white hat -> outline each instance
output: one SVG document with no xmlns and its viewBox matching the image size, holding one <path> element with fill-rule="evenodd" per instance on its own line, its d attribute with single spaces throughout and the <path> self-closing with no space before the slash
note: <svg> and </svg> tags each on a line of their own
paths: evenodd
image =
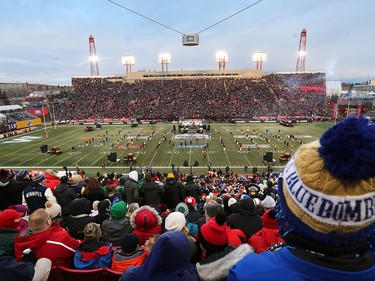
<svg viewBox="0 0 375 281">
<path fill-rule="evenodd" d="M 61 213 L 61 206 L 59 204 L 50 202 L 51 201 L 47 201 L 45 204 L 45 209 L 49 215 L 52 219 L 58 217 Z"/>
<path fill-rule="evenodd" d="M 167 217 L 165 221 L 165 228 L 169 231 L 181 231 L 185 225 L 186 224 L 186 220 L 184 215 L 181 213 L 177 211 L 170 213 Z"/>
</svg>

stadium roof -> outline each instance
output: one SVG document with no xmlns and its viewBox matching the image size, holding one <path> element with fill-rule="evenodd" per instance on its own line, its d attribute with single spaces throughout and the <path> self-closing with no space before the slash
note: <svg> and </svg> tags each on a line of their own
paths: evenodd
<svg viewBox="0 0 375 281">
<path fill-rule="evenodd" d="M 5 106 L 0 106 L 0 112 L 4 111 L 8 111 L 18 109 L 24 109 L 19 105 L 3 105 Z"/>
</svg>

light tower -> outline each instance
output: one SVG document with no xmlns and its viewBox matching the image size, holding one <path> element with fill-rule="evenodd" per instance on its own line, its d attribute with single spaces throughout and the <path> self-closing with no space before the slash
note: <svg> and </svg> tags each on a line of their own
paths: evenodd
<svg viewBox="0 0 375 281">
<path fill-rule="evenodd" d="M 226 64 L 228 61 L 228 54 L 225 52 L 220 51 L 216 53 L 216 60 L 219 66 L 219 70 L 225 70 Z"/>
<path fill-rule="evenodd" d="M 96 55 L 96 51 L 94 38 L 91 34 L 89 37 L 89 46 L 90 58 L 89 56 L 90 64 L 91 76 L 98 76 L 99 74 L 99 70 L 97 60 L 98 62 L 98 59 Z"/>
<path fill-rule="evenodd" d="M 264 63 L 267 59 L 267 54 L 263 52 L 258 52 L 260 53 L 254 53 L 252 59 L 256 64 L 256 70 L 262 70 L 263 61 Z"/>
<path fill-rule="evenodd" d="M 162 71 L 168 71 L 168 65 L 170 62 L 170 54 L 168 53 L 162 53 L 160 54 L 159 55 L 159 63 L 161 63 L 162 67 Z"/>
<path fill-rule="evenodd" d="M 126 74 L 127 76 L 128 72 L 132 72 L 132 65 L 134 65 L 135 61 L 135 60 L 134 56 L 123 56 L 122 59 L 122 64 L 125 65 L 126 69 Z"/>
<path fill-rule="evenodd" d="M 305 67 L 306 51 L 306 36 L 307 32 L 305 28 L 304 28 L 301 33 L 300 38 L 298 55 L 296 67 L 296 71 L 298 72 L 305 71 Z"/>
</svg>

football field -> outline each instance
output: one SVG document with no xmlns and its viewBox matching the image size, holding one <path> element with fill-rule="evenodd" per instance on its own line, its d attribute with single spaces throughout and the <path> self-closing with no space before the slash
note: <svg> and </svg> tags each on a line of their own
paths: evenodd
<svg viewBox="0 0 375 281">
<path fill-rule="evenodd" d="M 267 170 L 268 165 L 275 171 L 280 171 L 286 163 L 279 161 L 279 156 L 286 152 L 293 154 L 301 143 L 308 143 L 319 138 L 333 123 L 314 122 L 314 123 L 298 123 L 293 127 L 285 127 L 275 123 L 242 123 L 238 124 L 218 123 L 210 123 L 210 130 L 205 130 L 202 134 L 195 133 L 183 134 L 173 130 L 173 123 L 144 124 L 133 127 L 129 125 L 104 125 L 91 131 L 85 131 L 85 125 L 59 125 L 55 127 L 47 127 L 48 138 L 46 138 L 45 127 L 41 127 L 32 132 L 0 140 L 0 166 L 4 168 L 38 170 L 50 168 L 57 171 L 63 171 L 63 166 L 67 166 L 69 170 L 83 169 L 88 175 L 93 175 L 103 170 L 101 165 L 105 164 L 105 170 L 123 173 L 129 172 L 130 168 L 148 168 L 154 171 L 165 172 L 171 171 L 172 166 L 182 172 L 187 173 L 201 174 L 208 170 L 225 170 L 226 165 L 235 173 L 252 173 L 254 166 L 260 172 Z M 41 145 L 46 145 L 49 151 L 56 145 L 62 150 L 61 154 L 42 153 Z M 136 162 L 124 161 L 130 152 L 136 158 Z M 266 161 L 263 157 L 268 153 L 269 157 L 272 151 L 272 162 Z M 114 158 L 110 162 L 107 157 L 112 153 Z"/>
</svg>

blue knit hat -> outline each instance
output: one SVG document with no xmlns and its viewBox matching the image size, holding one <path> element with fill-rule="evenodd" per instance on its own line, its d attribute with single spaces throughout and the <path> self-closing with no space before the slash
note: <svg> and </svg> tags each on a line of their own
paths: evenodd
<svg viewBox="0 0 375 281">
<path fill-rule="evenodd" d="M 45 181 L 45 177 L 43 173 L 36 173 L 38 174 L 34 174 L 32 177 L 32 181 L 36 183 L 41 183 L 44 179 Z"/>
<path fill-rule="evenodd" d="M 23 179 L 28 175 L 28 171 L 24 169 L 20 169 L 22 170 L 17 170 L 16 173 L 16 178 L 17 180 L 21 180 Z"/>
<path fill-rule="evenodd" d="M 353 246 L 361 243 L 375 226 L 375 216 L 374 212 L 375 200 L 375 125 L 369 125 L 367 120 L 363 118 L 348 118 L 326 131 L 320 139 L 309 144 L 302 145 L 288 163 L 280 176 L 278 189 L 280 201 L 280 220 L 282 232 L 288 230 L 304 238 L 322 245 L 332 246 L 337 248 Z"/>
</svg>

